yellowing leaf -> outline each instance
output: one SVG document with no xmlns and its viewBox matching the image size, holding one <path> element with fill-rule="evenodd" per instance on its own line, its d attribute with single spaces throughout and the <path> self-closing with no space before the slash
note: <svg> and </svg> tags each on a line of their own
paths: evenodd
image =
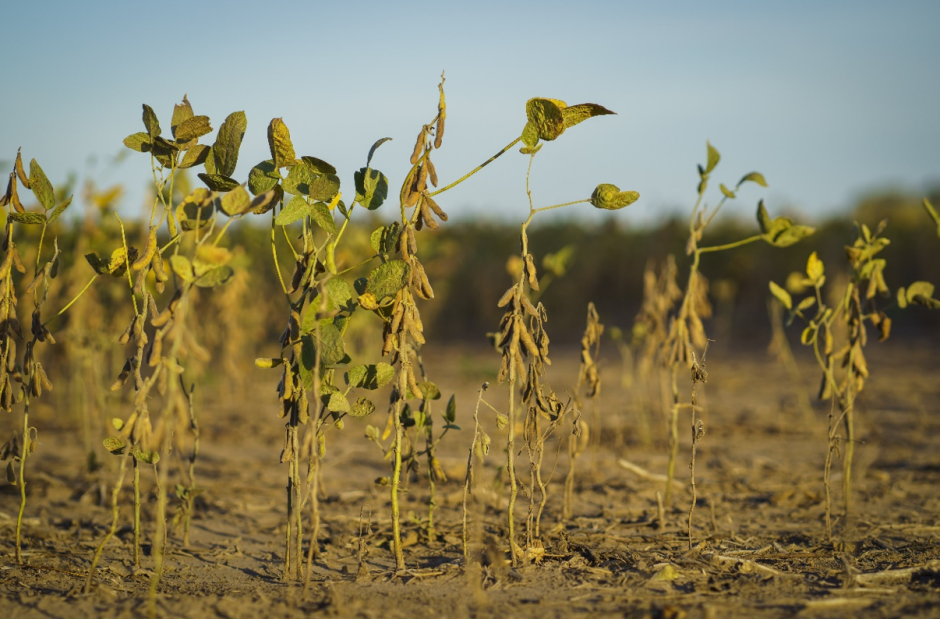
<svg viewBox="0 0 940 619">
<path fill-rule="evenodd" d="M 769 288 L 774 297 L 778 299 L 788 310 L 792 309 L 792 299 L 789 293 L 774 282 L 770 280 L 769 284 Z"/>
<path fill-rule="evenodd" d="M 566 129 L 570 128 L 589 118 L 602 115 L 610 115 L 616 113 L 600 105 L 591 103 L 585 103 L 561 108 L 564 124 Z"/>
<path fill-rule="evenodd" d="M 281 168 L 289 165 L 293 165 L 296 158 L 295 152 L 290 137 L 289 130 L 281 118 L 275 118 L 270 123 L 268 129 L 268 142 L 275 168 Z"/>
<path fill-rule="evenodd" d="M 809 257 L 807 264 L 806 271 L 808 279 L 809 279 L 815 283 L 824 275 L 824 266 L 822 261 L 818 257 L 816 252 L 814 251 Z"/>
<path fill-rule="evenodd" d="M 566 127 L 562 110 L 567 106 L 563 101 L 544 98 L 533 98 L 526 103 L 526 112 L 528 120 L 535 128 L 540 139 L 548 141 L 554 140 L 563 133 Z"/>
</svg>

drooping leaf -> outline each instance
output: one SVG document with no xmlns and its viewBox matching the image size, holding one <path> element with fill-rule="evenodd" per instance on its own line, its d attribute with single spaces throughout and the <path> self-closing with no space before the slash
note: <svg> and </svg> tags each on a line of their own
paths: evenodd
<svg viewBox="0 0 940 619">
<path fill-rule="evenodd" d="M 265 160 L 253 167 L 249 174 L 248 187 L 252 194 L 256 195 L 273 189 L 278 183 L 280 178 L 272 160 Z"/>
<path fill-rule="evenodd" d="M 729 189 L 723 184 L 720 184 L 720 189 L 724 196 L 730 199 L 735 199 L 736 197 L 735 193 Z"/>
<path fill-rule="evenodd" d="M 208 116 L 200 115 L 202 116 L 194 116 L 180 123 L 176 128 L 174 134 L 178 142 L 188 142 L 196 139 L 211 132 L 212 128 L 210 124 L 210 120 Z"/>
<path fill-rule="evenodd" d="M 247 120 L 244 111 L 230 113 L 219 129 L 216 139 L 212 149 L 216 173 L 226 176 L 230 176 L 234 174 L 242 141 L 247 128 Z"/>
<path fill-rule="evenodd" d="M 356 189 L 356 200 L 362 205 L 369 210 L 374 210 L 380 207 L 388 197 L 389 185 L 388 180 L 382 172 L 368 168 L 362 168 L 354 173 L 354 177 Z"/>
<path fill-rule="evenodd" d="M 374 143 L 370 149 L 368 154 L 366 168 L 370 167 L 372 159 L 377 148 L 386 142 L 393 139 L 390 137 L 386 137 L 378 140 Z"/>
<path fill-rule="evenodd" d="M 616 113 L 600 105 L 591 103 L 585 103 L 562 108 L 562 112 L 565 128 L 568 129 L 592 117 L 606 115 L 617 114 Z"/>
<path fill-rule="evenodd" d="M 276 168 L 281 168 L 289 165 L 293 165 L 296 158 L 295 152 L 290 137 L 289 130 L 281 118 L 274 118 L 270 123 L 268 129 L 268 141 L 273 163 Z"/>
<path fill-rule="evenodd" d="M 590 199 L 591 204 L 597 208 L 608 210 L 618 210 L 636 202 L 640 197 L 638 192 L 634 191 L 621 192 L 618 187 L 612 184 L 600 184 L 595 189 Z"/>
<path fill-rule="evenodd" d="M 257 195 L 252 201 L 250 207 L 251 212 L 255 214 L 264 214 L 272 209 L 280 202 L 283 197 L 283 190 L 279 185 L 275 185 L 273 188 Z"/>
<path fill-rule="evenodd" d="M 757 216 L 757 220 L 759 224 L 761 232 L 766 235 L 769 231 L 771 226 L 771 219 L 764 205 L 763 200 L 760 200 L 758 205 Z"/>
<path fill-rule="evenodd" d="M 103 444 L 110 453 L 114 455 L 118 455 L 122 454 L 126 446 L 126 442 L 122 439 L 118 437 L 108 437 L 103 440 Z"/>
<path fill-rule="evenodd" d="M 563 101 L 545 98 L 531 98 L 526 105 L 526 112 L 528 120 L 533 124 L 540 139 L 550 141 L 560 136 L 565 131 L 565 122 L 562 110 L 567 106 Z"/>
<path fill-rule="evenodd" d="M 774 282 L 770 280 L 769 284 L 769 288 L 774 297 L 778 299 L 784 306 L 788 310 L 792 309 L 792 298 L 789 293 Z"/>
<path fill-rule="evenodd" d="M 301 196 L 294 196 L 282 209 L 277 215 L 275 219 L 275 224 L 283 226 L 300 220 L 311 212 L 309 206 Z"/>
<path fill-rule="evenodd" d="M 401 260 L 391 260 L 371 270 L 366 291 L 373 294 L 380 304 L 385 298 L 393 297 L 408 284 L 410 273 L 410 265 Z"/>
<path fill-rule="evenodd" d="M 52 185 L 35 159 L 31 159 L 30 163 L 29 180 L 30 188 L 36 198 L 46 211 L 55 206 L 55 193 Z"/>
<path fill-rule="evenodd" d="M 538 143 L 539 139 L 539 133 L 535 124 L 531 121 L 527 121 L 521 136 L 524 145 L 530 149 L 534 149 Z"/>
</svg>

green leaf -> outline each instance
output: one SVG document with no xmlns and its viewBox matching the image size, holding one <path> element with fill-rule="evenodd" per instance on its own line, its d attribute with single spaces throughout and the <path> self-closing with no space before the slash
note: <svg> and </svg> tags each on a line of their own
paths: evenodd
<svg viewBox="0 0 940 619">
<path fill-rule="evenodd" d="M 538 143 L 539 139 L 539 133 L 537 127 L 532 121 L 528 121 L 523 130 L 521 137 L 524 145 L 530 149 L 534 149 Z"/>
<path fill-rule="evenodd" d="M 266 160 L 253 167 L 249 174 L 248 187 L 252 194 L 258 195 L 274 188 L 278 183 L 280 178 L 272 160 Z"/>
<path fill-rule="evenodd" d="M 194 116 L 193 110 L 186 96 L 184 95 L 182 103 L 175 105 L 171 121 L 171 131 L 175 138 L 180 139 L 177 130 L 180 124 Z"/>
<path fill-rule="evenodd" d="M 616 113 L 600 105 L 591 103 L 585 103 L 566 107 L 561 110 L 566 130 L 589 118 L 597 116 L 616 114 Z"/>
<path fill-rule="evenodd" d="M 275 218 L 275 224 L 283 226 L 300 220 L 305 216 L 310 214 L 310 208 L 302 196 L 294 196 L 281 210 Z"/>
<path fill-rule="evenodd" d="M 325 289 L 328 302 L 327 311 L 340 310 L 349 305 L 353 297 L 353 291 L 348 282 L 338 277 L 330 279 L 325 285 Z"/>
<path fill-rule="evenodd" d="M 346 396 L 341 392 L 337 391 L 330 394 L 327 401 L 327 408 L 331 411 L 341 413 L 351 413 L 351 408 Z"/>
<path fill-rule="evenodd" d="M 796 310 L 800 312 L 804 311 L 808 309 L 814 305 L 816 301 L 815 297 L 811 296 L 808 296 L 801 301 L 797 306 Z"/>
<path fill-rule="evenodd" d="M 298 195 L 310 195 L 310 185 L 313 183 L 316 176 L 306 165 L 298 164 L 290 167 L 287 176 L 282 183 L 283 190 L 287 193 Z"/>
<path fill-rule="evenodd" d="M 727 198 L 731 199 L 735 199 L 736 197 L 735 193 L 729 189 L 723 184 L 720 184 L 720 189 L 721 191 Z"/>
<path fill-rule="evenodd" d="M 348 371 L 346 376 L 347 384 L 352 387 L 373 390 L 379 389 L 390 383 L 395 378 L 395 371 L 393 367 L 385 362 L 371 365 L 360 365 L 354 366 Z"/>
<path fill-rule="evenodd" d="M 380 304 L 386 298 L 393 297 L 408 284 L 410 272 L 410 265 L 401 260 L 391 260 L 371 270 L 366 291 L 372 293 Z"/>
<path fill-rule="evenodd" d="M 198 176 L 211 190 L 222 192 L 233 190 L 240 185 L 236 180 L 224 175 L 218 174 L 199 173 Z"/>
<path fill-rule="evenodd" d="M 226 284 L 234 277 L 234 270 L 229 266 L 225 265 L 210 270 L 195 279 L 194 284 L 199 287 L 206 288 L 212 288 Z"/>
<path fill-rule="evenodd" d="M 428 381 L 419 383 L 419 387 L 423 393 L 426 400 L 439 400 L 441 397 L 441 392 L 435 383 Z"/>
<path fill-rule="evenodd" d="M 141 462 L 152 465 L 157 464 L 160 460 L 160 456 L 158 452 L 151 450 L 142 450 L 138 447 L 135 447 L 132 454 L 135 459 Z"/>
<path fill-rule="evenodd" d="M 276 168 L 281 168 L 294 164 L 296 157 L 288 129 L 281 118 L 274 118 L 270 123 L 268 129 L 268 141 L 272 159 Z"/>
<path fill-rule="evenodd" d="M 456 404 L 455 395 L 451 395 L 450 399 L 449 399 L 443 416 L 445 420 L 448 424 L 454 424 L 456 417 Z"/>
<path fill-rule="evenodd" d="M 336 175 L 329 174 L 323 175 L 315 176 L 309 187 L 309 194 L 312 199 L 327 202 L 331 201 L 334 196 L 339 192 L 340 186 L 340 180 Z"/>
<path fill-rule="evenodd" d="M 231 217 L 245 213 L 252 207 L 252 200 L 245 188 L 244 185 L 239 185 L 229 192 L 222 196 L 219 202 L 219 210 Z"/>
<path fill-rule="evenodd" d="M 814 285 L 824 276 L 824 264 L 818 257 L 817 252 L 813 251 L 808 259 L 806 268 L 807 278 L 812 281 Z"/>
<path fill-rule="evenodd" d="M 209 117 L 201 115 L 202 116 L 194 116 L 180 123 L 174 134 L 178 142 L 188 142 L 198 138 L 211 132 L 212 130 Z"/>
<path fill-rule="evenodd" d="M 142 132 L 132 134 L 125 138 L 123 142 L 125 146 L 138 152 L 149 152 L 152 148 L 152 143 L 149 134 Z"/>
<path fill-rule="evenodd" d="M 183 158 L 178 167 L 181 168 L 188 168 L 203 164 L 207 161 L 212 149 L 208 146 L 200 144 L 196 144 L 196 145 L 187 150 Z"/>
<path fill-rule="evenodd" d="M 704 171 L 706 175 L 708 174 L 716 167 L 720 160 L 720 155 L 718 151 L 707 141 L 707 163 Z"/>
<path fill-rule="evenodd" d="M 184 231 L 190 231 L 208 225 L 214 214 L 215 208 L 212 195 L 206 188 L 197 188 L 179 204 L 176 210 L 176 217 Z"/>
<path fill-rule="evenodd" d="M 362 168 L 354 173 L 354 177 L 356 189 L 356 200 L 369 210 L 374 210 L 380 207 L 388 197 L 389 185 L 388 180 L 382 172 L 368 168 Z"/>
<path fill-rule="evenodd" d="M 55 207 L 55 208 L 49 216 L 48 221 L 50 224 L 58 219 L 64 212 L 72 202 L 73 196 L 69 196 L 68 198 Z"/>
<path fill-rule="evenodd" d="M 769 284 L 769 288 L 774 297 L 778 299 L 784 306 L 788 310 L 792 309 L 792 299 L 789 293 L 774 282 L 770 280 Z"/>
<path fill-rule="evenodd" d="M 526 113 L 528 119 L 534 126 L 540 139 L 550 141 L 560 136 L 565 131 L 565 122 L 562 110 L 567 105 L 562 101 L 544 98 L 531 98 L 526 105 Z"/>
<path fill-rule="evenodd" d="M 257 214 L 263 214 L 268 212 L 274 208 L 281 200 L 284 194 L 282 189 L 279 185 L 275 185 L 272 189 L 259 194 L 253 199 L 250 208 L 252 213 Z"/>
<path fill-rule="evenodd" d="M 761 173 L 757 172 L 751 172 L 742 177 L 742 179 L 738 182 L 737 186 L 740 187 L 744 183 L 750 181 L 758 184 L 763 187 L 768 187 L 767 183 L 764 177 Z"/>
<path fill-rule="evenodd" d="M 43 213 L 33 212 L 26 212 L 22 213 L 14 212 L 8 213 L 8 219 L 22 224 L 41 225 L 47 223 L 46 217 Z"/>
<path fill-rule="evenodd" d="M 238 111 L 230 114 L 220 127 L 212 150 L 216 172 L 224 176 L 232 176 L 235 171 L 240 147 L 247 128 L 247 120 L 244 111 Z"/>
<path fill-rule="evenodd" d="M 766 242 L 776 247 L 788 247 L 811 235 L 815 232 L 815 228 L 808 226 L 792 224 L 789 219 L 778 217 L 772 221 L 768 232 L 762 236 Z"/>
<path fill-rule="evenodd" d="M 608 210 L 617 210 L 630 205 L 637 201 L 640 197 L 638 192 L 634 191 L 621 192 L 618 187 L 612 184 L 600 184 L 595 189 L 590 199 L 591 204 L 597 208 Z"/>
<path fill-rule="evenodd" d="M 758 205 L 757 216 L 757 220 L 759 224 L 761 232 L 764 234 L 768 233 L 770 229 L 772 221 L 764 205 L 763 200 L 760 200 Z"/>
<path fill-rule="evenodd" d="M 160 136 L 161 130 L 157 117 L 153 109 L 148 104 L 143 104 L 143 113 L 142 117 L 144 126 L 149 136 L 152 137 Z"/>
<path fill-rule="evenodd" d="M 86 260 L 97 274 L 102 275 L 109 274 L 108 263 L 103 261 L 94 253 L 90 253 L 85 255 Z"/>
<path fill-rule="evenodd" d="M 187 257 L 180 255 L 174 255 L 170 257 L 170 262 L 173 272 L 186 282 L 191 282 L 195 279 L 194 270 L 192 264 Z"/>
<path fill-rule="evenodd" d="M 326 203 L 319 201 L 309 207 L 309 213 L 316 224 L 325 231 L 330 234 L 336 234 L 337 228 L 333 216 Z"/>
<path fill-rule="evenodd" d="M 30 163 L 29 178 L 30 184 L 30 188 L 37 199 L 45 210 L 52 209 L 55 205 L 55 193 L 52 185 L 35 159 L 32 159 Z"/>
<path fill-rule="evenodd" d="M 336 168 L 327 162 L 315 157 L 309 156 L 303 156 L 301 159 L 306 166 L 315 174 L 331 174 L 335 175 L 337 171 Z"/>
<path fill-rule="evenodd" d="M 375 410 L 375 405 L 368 399 L 364 397 L 359 397 L 349 413 L 352 416 L 360 418 L 372 414 Z"/>
<path fill-rule="evenodd" d="M 328 369 L 347 363 L 349 359 L 345 352 L 345 347 L 341 332 L 332 322 L 331 319 L 325 319 L 320 322 L 319 329 L 320 333 L 318 342 L 320 346 L 321 366 Z M 312 370 L 314 358 L 308 354 L 316 352 L 315 331 L 302 338 L 309 349 L 308 353 L 304 353 L 309 359 L 310 364 L 308 369 Z M 305 366 L 308 361 L 304 361 Z"/>
<path fill-rule="evenodd" d="M 369 151 L 367 159 L 367 163 L 366 167 L 368 168 L 371 164 L 372 159 L 377 148 L 386 142 L 393 139 L 390 137 L 386 137 L 378 140 L 373 144 Z"/>
</svg>

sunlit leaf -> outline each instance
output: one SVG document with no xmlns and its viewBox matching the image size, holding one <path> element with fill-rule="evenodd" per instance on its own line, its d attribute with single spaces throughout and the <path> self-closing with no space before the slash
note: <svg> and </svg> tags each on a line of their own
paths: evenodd
<svg viewBox="0 0 940 619">
<path fill-rule="evenodd" d="M 388 180 L 382 172 L 368 168 L 362 168 L 354 173 L 354 177 L 356 189 L 356 200 L 362 205 L 369 210 L 374 210 L 380 207 L 388 197 L 389 185 Z"/>
<path fill-rule="evenodd" d="M 329 209 L 328 205 L 323 202 L 319 201 L 309 207 L 309 213 L 316 224 L 325 231 L 331 234 L 335 234 L 337 230 L 333 215 Z"/>
<path fill-rule="evenodd" d="M 705 174 L 708 174 L 716 167 L 720 160 L 720 155 L 718 151 L 707 141 L 707 163 L 705 169 Z"/>
<path fill-rule="evenodd" d="M 785 307 L 787 310 L 792 309 L 792 299 L 789 293 L 774 282 L 770 280 L 769 284 L 769 288 L 774 297 L 778 299 Z"/>
<path fill-rule="evenodd" d="M 289 130 L 281 118 L 275 118 L 270 123 L 268 129 L 268 141 L 272 159 L 276 168 L 281 168 L 289 165 L 293 165 L 296 158 L 295 152 L 290 137 Z"/>
<path fill-rule="evenodd" d="M 199 173 L 198 177 L 206 184 L 208 188 L 214 191 L 224 192 L 232 190 L 239 186 L 238 181 L 226 176 L 218 174 Z"/>
<path fill-rule="evenodd" d="M 395 378 L 395 371 L 393 367 L 385 362 L 371 365 L 360 365 L 354 366 L 347 372 L 347 384 L 352 387 L 373 390 L 381 388 L 390 383 Z"/>
<path fill-rule="evenodd" d="M 818 257 L 816 252 L 814 250 L 810 256 L 807 263 L 806 271 L 808 279 L 815 283 L 824 275 L 824 264 Z"/>
<path fill-rule="evenodd" d="M 178 142 L 187 142 L 198 138 L 211 132 L 212 131 L 209 116 L 194 116 L 180 123 L 174 134 Z"/>
<path fill-rule="evenodd" d="M 600 105 L 591 103 L 585 103 L 561 108 L 564 124 L 566 129 L 570 128 L 589 118 L 597 116 L 614 114 L 616 113 Z"/>
<path fill-rule="evenodd" d="M 548 141 L 554 140 L 564 132 L 566 126 L 562 110 L 567 106 L 563 101 L 545 98 L 531 98 L 526 105 L 526 112 L 528 120 L 535 128 L 540 139 Z"/>
<path fill-rule="evenodd" d="M 193 110 L 186 96 L 184 95 L 182 103 L 175 105 L 171 121 L 171 131 L 175 138 L 180 139 L 177 130 L 180 124 L 194 116 Z"/>
<path fill-rule="evenodd" d="M 336 174 L 336 168 L 327 162 L 315 157 L 309 156 L 303 156 L 301 159 L 306 166 L 315 174 Z"/>
<path fill-rule="evenodd" d="M 591 204 L 597 208 L 608 210 L 615 210 L 623 208 L 637 201 L 640 197 L 638 192 L 634 191 L 621 192 L 618 187 L 612 184 L 600 184 L 595 189 L 590 199 Z"/>
<path fill-rule="evenodd" d="M 371 270 L 368 281 L 367 291 L 375 296 L 376 300 L 380 303 L 386 298 L 393 297 L 408 284 L 410 272 L 410 265 L 400 260 L 391 260 Z"/>
<path fill-rule="evenodd" d="M 138 152 L 151 152 L 152 144 L 149 134 L 142 132 L 132 134 L 125 138 L 123 142 L 125 146 Z"/>
<path fill-rule="evenodd" d="M 55 193 L 52 185 L 35 159 L 30 160 L 29 178 L 30 188 L 34 195 L 45 210 L 52 209 L 55 205 Z"/>
<path fill-rule="evenodd" d="M 197 165 L 201 165 L 207 161 L 211 151 L 211 147 L 201 144 L 197 144 L 186 151 L 178 167 L 181 168 L 189 168 Z"/>
<path fill-rule="evenodd" d="M 331 201 L 335 195 L 339 192 L 340 186 L 340 179 L 336 175 L 330 174 L 315 176 L 309 186 L 309 194 L 312 199 L 327 202 Z"/>
<path fill-rule="evenodd" d="M 230 113 L 219 129 L 212 150 L 216 172 L 224 176 L 233 176 L 237 163 L 239 151 L 247 126 L 246 114 L 242 111 Z"/>
<path fill-rule="evenodd" d="M 311 212 L 309 206 L 301 196 L 294 196 L 281 210 L 275 218 L 275 224 L 283 226 L 300 220 Z"/>
<path fill-rule="evenodd" d="M 45 214 L 36 212 L 25 212 L 23 213 L 13 212 L 8 214 L 8 219 L 17 223 L 35 225 L 41 225 L 47 223 Z"/>
<path fill-rule="evenodd" d="M 148 104 L 143 104 L 143 113 L 142 117 L 144 126 L 147 132 L 150 137 L 155 137 L 161 135 L 161 129 L 156 115 L 153 109 Z"/>
<path fill-rule="evenodd" d="M 122 439 L 118 437 L 108 437 L 103 440 L 103 444 L 110 453 L 114 455 L 119 455 L 123 453 L 127 443 Z"/>
<path fill-rule="evenodd" d="M 360 396 L 352 407 L 349 413 L 352 416 L 360 418 L 372 414 L 375 410 L 375 406 L 373 402 L 367 398 Z"/>
<path fill-rule="evenodd" d="M 50 214 L 48 220 L 50 224 L 58 219 L 64 212 L 68 208 L 72 201 L 73 196 L 69 196 L 68 198 L 55 207 L 55 208 Z"/>
<path fill-rule="evenodd" d="M 287 193 L 298 195 L 310 195 L 310 187 L 317 175 L 307 166 L 302 164 L 298 165 L 294 165 L 290 167 L 286 178 L 282 182 L 283 189 Z"/>
<path fill-rule="evenodd" d="M 538 143 L 539 139 L 539 134 L 538 129 L 532 121 L 528 121 L 525 126 L 522 133 L 522 140 L 524 145 L 530 149 L 534 149 Z"/>
<path fill-rule="evenodd" d="M 249 173 L 248 187 L 252 194 L 256 195 L 271 190 L 279 183 L 280 178 L 272 160 L 266 160 L 253 167 Z"/>
</svg>

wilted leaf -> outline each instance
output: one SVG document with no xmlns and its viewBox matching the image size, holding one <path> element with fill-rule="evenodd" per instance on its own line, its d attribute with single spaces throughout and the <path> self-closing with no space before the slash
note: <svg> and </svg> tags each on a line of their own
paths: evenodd
<svg viewBox="0 0 940 619">
<path fill-rule="evenodd" d="M 376 300 L 380 303 L 386 298 L 393 297 L 408 284 L 410 272 L 410 265 L 400 260 L 391 260 L 373 269 L 369 276 L 367 291 L 375 296 Z"/>
<path fill-rule="evenodd" d="M 212 194 L 206 188 L 197 188 L 178 205 L 176 212 L 176 217 L 184 231 L 189 231 L 206 226 L 214 215 L 215 207 Z"/>
<path fill-rule="evenodd" d="M 296 158 L 295 152 L 290 137 L 289 130 L 281 118 L 274 118 L 270 123 L 268 129 L 268 142 L 275 168 L 281 168 L 289 165 L 293 165 Z"/>
<path fill-rule="evenodd" d="M 362 205 L 369 210 L 374 210 L 381 206 L 387 198 L 389 189 L 388 179 L 380 171 L 369 168 L 363 168 L 354 173 L 354 177 L 356 189 L 356 200 Z"/>
<path fill-rule="evenodd" d="M 621 192 L 618 187 L 612 184 L 600 184 L 595 189 L 591 197 L 590 203 L 597 208 L 608 210 L 615 210 L 623 208 L 632 204 L 639 199 L 639 193 L 635 191 L 631 191 Z"/>
<path fill-rule="evenodd" d="M 562 134 L 566 127 L 562 110 L 567 106 L 563 101 L 544 98 L 531 98 L 526 105 L 526 112 L 528 120 L 535 128 L 540 139 L 548 141 L 554 140 Z"/>
<path fill-rule="evenodd" d="M 52 185 L 35 159 L 32 159 L 30 163 L 29 180 L 30 188 L 33 193 L 45 210 L 52 209 L 55 205 L 55 193 Z"/>
<path fill-rule="evenodd" d="M 229 115 L 220 127 L 212 150 L 216 172 L 224 176 L 230 176 L 234 174 L 237 163 L 239 151 L 247 126 L 246 114 L 242 111 L 237 111 Z"/>
<path fill-rule="evenodd" d="M 138 447 L 133 450 L 133 457 L 140 462 L 152 465 L 156 464 L 160 461 L 160 456 L 158 452 L 151 450 L 143 450 Z"/>
<path fill-rule="evenodd" d="M 723 184 L 720 184 L 720 189 L 724 196 L 730 199 L 735 199 L 736 197 L 735 193 L 729 189 Z"/>
<path fill-rule="evenodd" d="M 126 446 L 126 442 L 122 439 L 118 437 L 108 437 L 103 440 L 103 444 L 108 451 L 114 455 L 118 455 L 122 454 Z"/>
<path fill-rule="evenodd" d="M 352 407 L 350 411 L 350 415 L 361 418 L 372 414 L 375 410 L 375 404 L 365 397 L 360 397 Z"/>
<path fill-rule="evenodd" d="M 350 405 L 346 397 L 342 392 L 337 391 L 330 394 L 327 401 L 327 408 L 331 411 L 342 413 L 350 413 L 351 411 Z"/>
<path fill-rule="evenodd" d="M 327 162 L 315 157 L 309 156 L 304 156 L 300 158 L 306 166 L 315 174 L 331 174 L 335 175 L 337 171 L 336 168 Z"/>
</svg>

